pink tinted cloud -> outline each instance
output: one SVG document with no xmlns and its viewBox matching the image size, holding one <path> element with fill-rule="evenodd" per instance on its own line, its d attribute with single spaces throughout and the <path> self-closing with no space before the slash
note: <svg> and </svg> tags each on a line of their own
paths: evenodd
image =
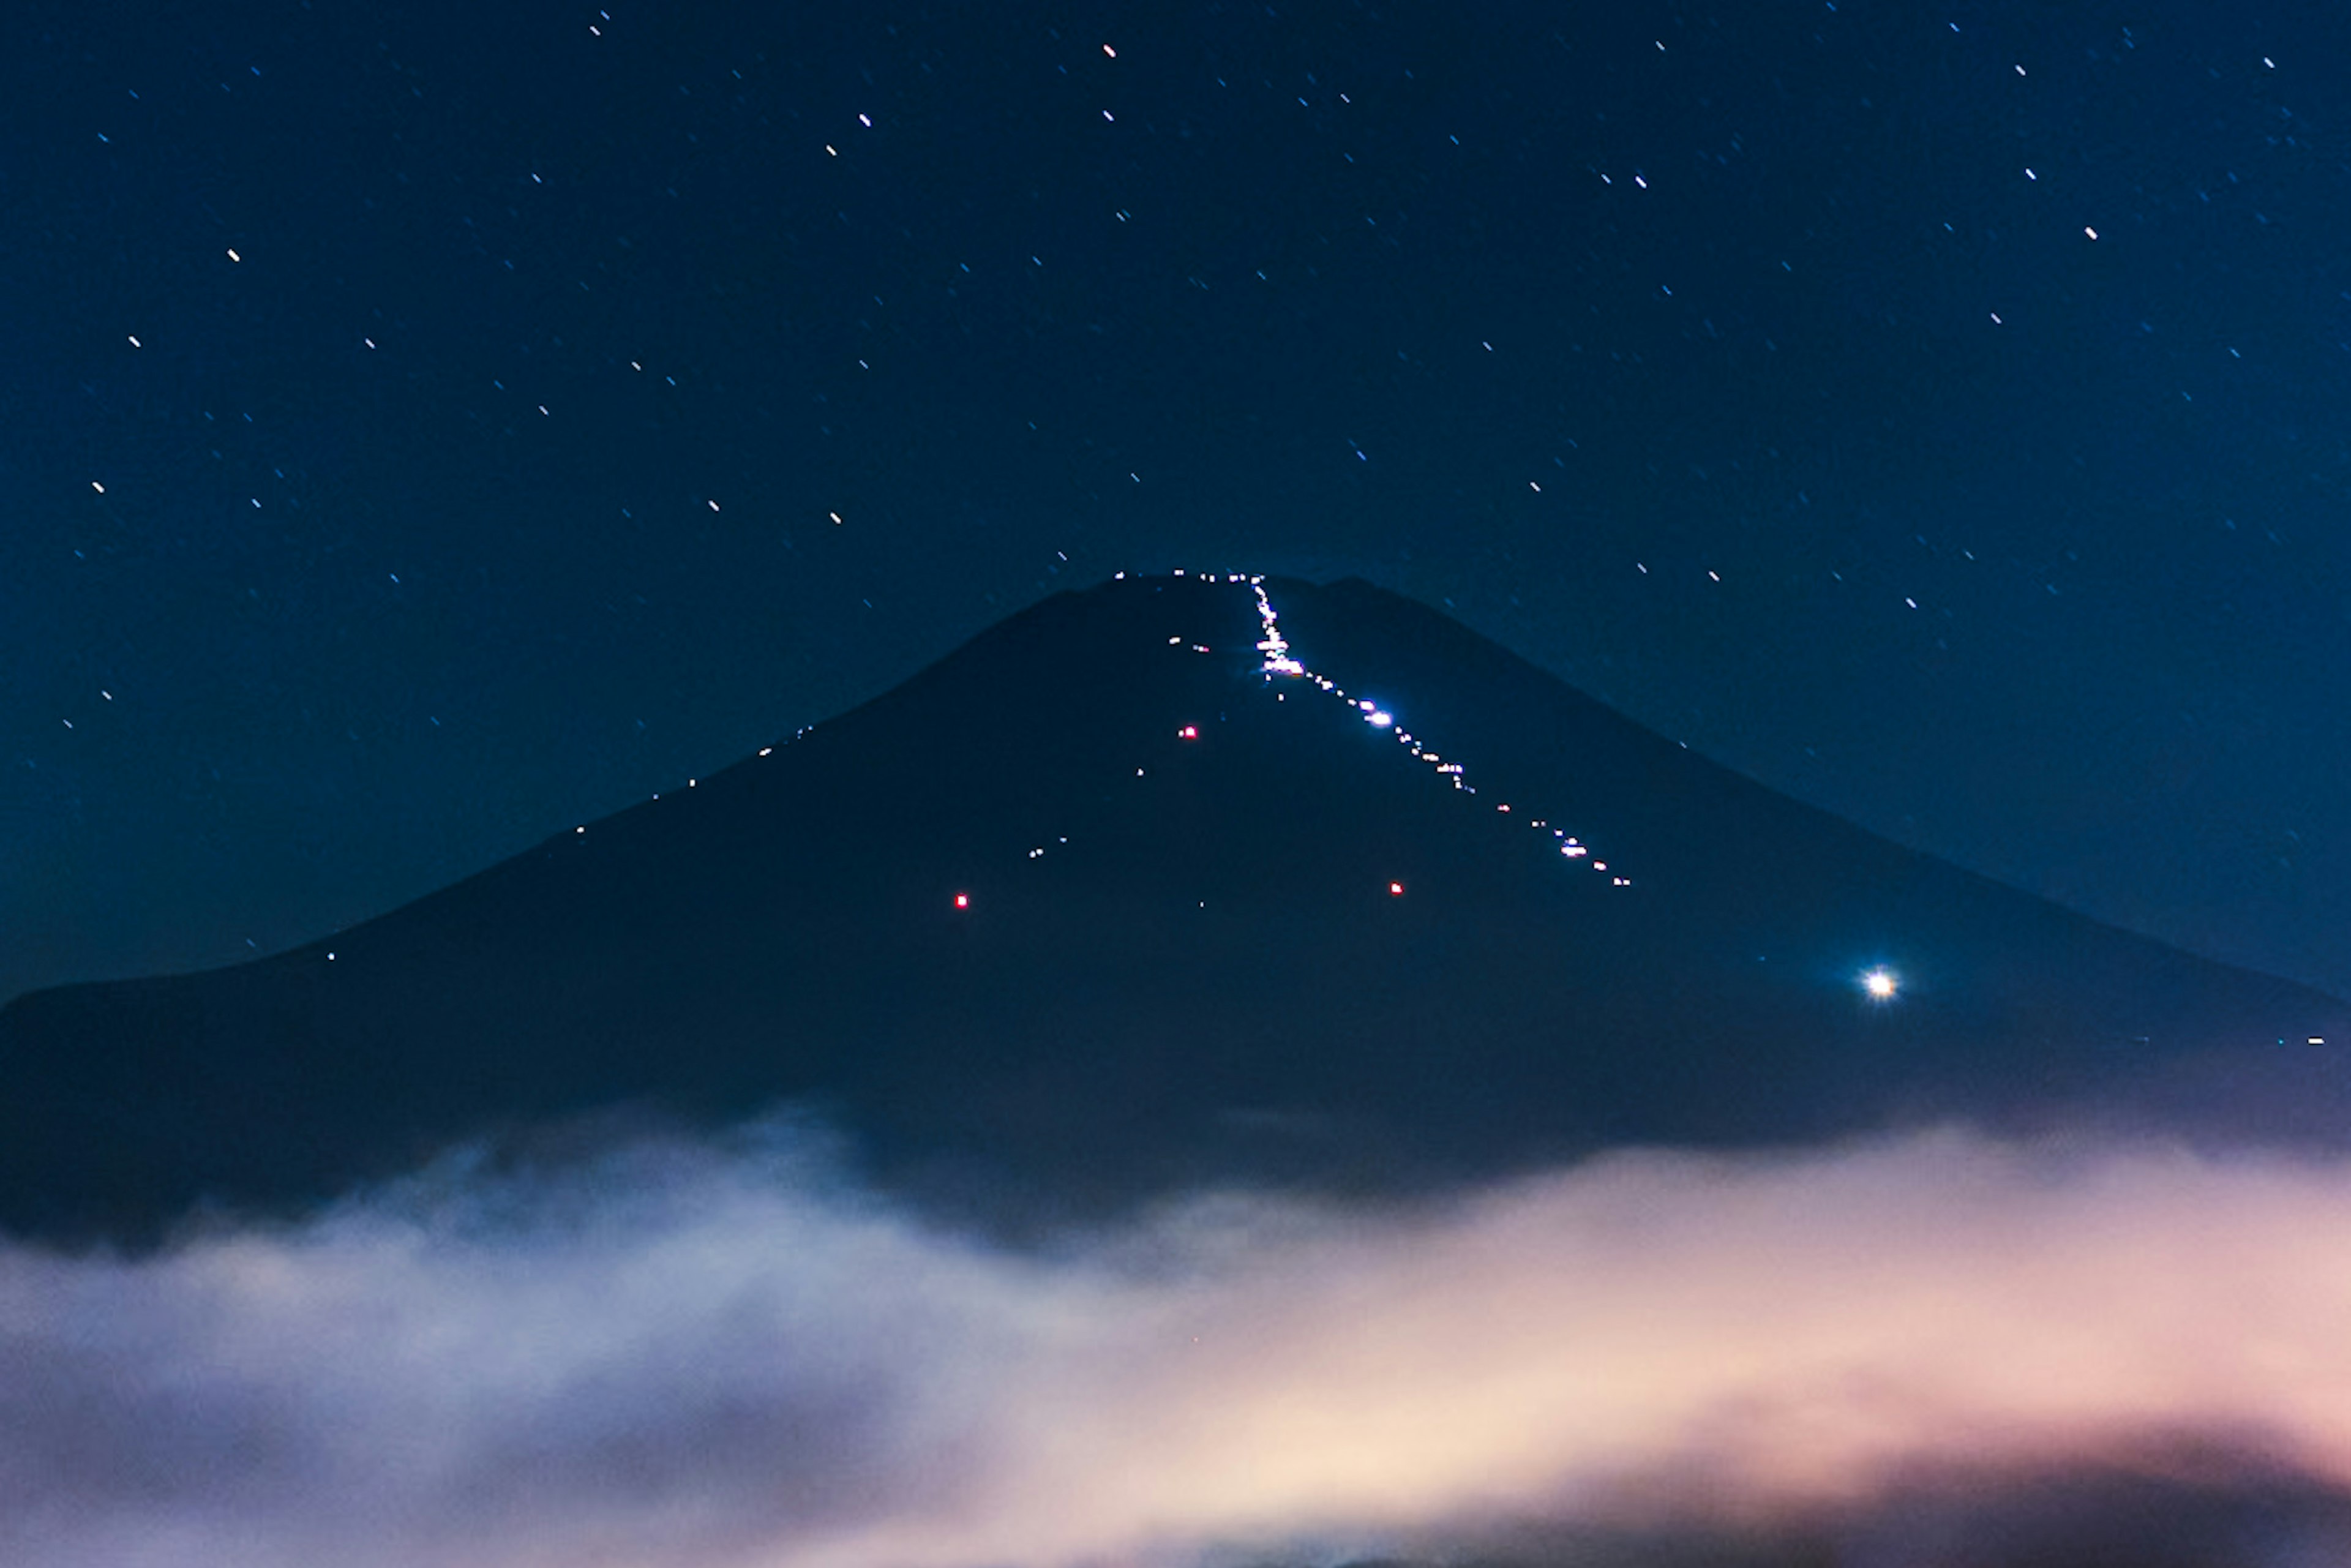
<svg viewBox="0 0 2351 1568">
<path fill-rule="evenodd" d="M 1399 1549 L 1517 1524 L 1770 1533 L 1802 1521 L 1867 1519 L 1924 1475 L 2011 1477 L 2104 1468 L 2223 1486 L 2257 1472 L 2351 1491 L 2351 1162 L 2112 1144 L 2026 1147 L 1946 1132 L 1764 1158 L 1629 1153 L 1438 1204 L 1359 1208 L 1225 1194 L 1121 1228 L 1019 1251 L 939 1229 L 776 1148 L 756 1156 L 643 1148 L 549 1181 L 442 1176 L 299 1228 L 219 1231 L 141 1260 L 0 1252 L 0 1560 L 15 1564 L 622 1564 L 811 1568 L 1179 1561 L 1237 1551 Z"/>
</svg>

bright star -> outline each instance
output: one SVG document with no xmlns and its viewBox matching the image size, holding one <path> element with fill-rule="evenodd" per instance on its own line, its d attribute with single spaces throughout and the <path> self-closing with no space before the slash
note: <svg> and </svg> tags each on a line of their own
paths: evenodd
<svg viewBox="0 0 2351 1568">
<path fill-rule="evenodd" d="M 1898 981 L 1896 976 L 1881 967 L 1866 972 L 1861 978 L 1861 986 L 1872 998 L 1882 1001 L 1892 998 L 1898 991 Z"/>
</svg>

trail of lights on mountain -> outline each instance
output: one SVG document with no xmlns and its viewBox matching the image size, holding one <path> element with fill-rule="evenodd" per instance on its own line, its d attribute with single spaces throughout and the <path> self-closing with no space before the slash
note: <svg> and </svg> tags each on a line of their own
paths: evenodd
<svg viewBox="0 0 2351 1568">
<path fill-rule="evenodd" d="M 1387 733 L 1416 762 L 1424 763 L 1458 792 L 1475 797 L 1479 790 L 1468 780 L 1463 765 L 1449 761 L 1416 734 L 1403 727 L 1393 712 L 1370 700 L 1353 697 L 1334 681 L 1308 668 L 1295 654 L 1281 628 L 1261 574 L 1199 572 L 1196 576 L 1177 570 L 1175 578 L 1248 586 L 1253 597 L 1261 632 L 1255 647 L 1261 656 L 1259 671 L 1267 683 L 1298 681 L 1348 706 L 1366 725 Z M 1594 873 L 1606 875 L 1612 887 L 1631 887 L 1633 880 L 1593 855 L 1589 845 L 1540 816 L 1529 820 L 1530 830 L 1549 833 L 1560 858 L 1588 864 Z M 1199 654 L 1210 653 L 1210 646 L 1177 634 L 1167 637 L 1167 646 Z M 1195 741 L 1200 737 L 1197 726 L 1186 724 L 1176 731 L 1177 739 Z M 1030 846 L 1024 858 L 1033 862 L 1047 854 L 1045 845 Z M 968 894 L 957 893 L 953 903 L 958 910 L 970 908 Z M 1509 802 L 1496 805 L 1497 815 L 1515 815 Z M 1401 895 L 1402 883 L 1390 883 L 1390 894 Z M 1118 572 L 1113 580 L 1126 580 L 1129 573 Z M 790 738 L 797 740 L 811 727 L 805 727 Z M 775 748 L 768 747 L 758 755 L 767 758 Z M 1146 777 L 1145 768 L 1136 768 L 1135 777 Z"/>
<path fill-rule="evenodd" d="M 1317 690 L 1348 705 L 1370 727 L 1385 732 L 1416 760 L 1426 764 L 1435 773 L 1448 779 L 1453 789 L 1474 797 L 1478 790 L 1468 780 L 1461 764 L 1449 762 L 1417 736 L 1403 727 L 1391 711 L 1370 700 L 1353 697 L 1333 681 L 1311 670 L 1293 655 L 1260 575 L 1228 573 L 1224 581 L 1248 584 L 1254 596 L 1262 632 L 1256 647 L 1263 656 L 1260 671 L 1269 685 L 1278 678 L 1308 682 Z M 1531 821 L 1530 829 L 1550 833 L 1561 858 L 1587 862 L 1595 873 L 1608 875 L 1612 887 L 1631 886 L 1631 879 L 1592 856 L 1590 847 L 1540 816 Z M 1498 804 L 1497 815 L 1513 815 L 1510 803 Z M 1216 574 L 1201 574 L 1214 582 Z"/>
<path fill-rule="evenodd" d="M 1478 794 L 1460 763 L 1449 761 L 1416 734 L 1404 727 L 1394 712 L 1372 700 L 1353 696 L 1335 681 L 1312 670 L 1297 657 L 1282 630 L 1261 574 L 1202 572 L 1192 574 L 1177 570 L 1174 578 L 1247 587 L 1252 594 L 1259 625 L 1259 673 L 1267 684 L 1299 682 L 1345 705 L 1363 723 L 1385 733 L 1416 762 L 1425 764 L 1456 791 L 1471 797 Z M 1529 820 L 1530 830 L 1548 833 L 1560 858 L 1586 863 L 1615 887 L 1631 887 L 1632 880 L 1593 855 L 1588 845 L 1541 816 Z M 1211 653 L 1211 647 L 1178 633 L 1166 638 L 1168 647 L 1196 654 Z M 953 909 L 967 913 L 975 903 L 968 890 L 956 890 L 949 897 Z M 1185 724 L 1175 732 L 1178 739 L 1191 743 L 1201 737 L 1197 725 Z M 1034 862 L 1048 853 L 1042 843 L 1029 847 L 1024 858 Z M 1405 889 L 1400 881 L 1384 883 L 1390 896 L 1402 896 Z M 1506 801 L 1494 807 L 1497 816 L 1517 815 Z M 758 750 L 758 758 L 769 758 L 778 747 L 772 745 Z M 812 727 L 803 726 L 789 740 L 800 739 Z M 1069 844 L 1067 836 L 1058 836 L 1057 847 Z M 1146 768 L 1136 767 L 1135 778 L 1146 777 Z M 1113 580 L 1125 580 L 1130 574 L 1119 572 Z M 574 833 L 584 835 L 588 830 L 582 824 Z M 688 789 L 697 786 L 699 779 L 688 779 Z"/>
</svg>

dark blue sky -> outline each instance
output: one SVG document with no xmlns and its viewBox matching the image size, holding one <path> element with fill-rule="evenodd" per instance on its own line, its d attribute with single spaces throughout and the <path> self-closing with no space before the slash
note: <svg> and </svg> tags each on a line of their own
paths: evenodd
<svg viewBox="0 0 2351 1568">
<path fill-rule="evenodd" d="M 21 5 L 0 77 L 0 990 L 249 956 L 368 916 L 869 696 L 1043 592 L 1134 567 L 1359 574 L 1427 600 L 1677 739 L 1912 844 L 2211 955 L 2351 990 L 2351 749 L 2345 738 L 2351 463 L 2351 28 L 2334 6 L 2256 5 Z"/>
</svg>

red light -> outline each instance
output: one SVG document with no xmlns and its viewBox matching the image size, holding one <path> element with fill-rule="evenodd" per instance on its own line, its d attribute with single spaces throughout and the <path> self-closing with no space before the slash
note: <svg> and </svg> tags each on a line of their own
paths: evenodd
<svg viewBox="0 0 2351 1568">
<path fill-rule="evenodd" d="M 1391 881 L 1388 884 L 1388 892 L 1393 896 L 1401 896 L 1405 891 L 1405 885 L 1400 881 Z"/>
<path fill-rule="evenodd" d="M 1189 740 L 1196 739 L 1198 733 L 1196 726 L 1187 725 L 1178 731 L 1179 738 Z"/>
<path fill-rule="evenodd" d="M 969 907 L 970 901 L 968 894 L 958 893 L 954 895 L 954 907 L 958 910 L 964 910 Z"/>
</svg>

